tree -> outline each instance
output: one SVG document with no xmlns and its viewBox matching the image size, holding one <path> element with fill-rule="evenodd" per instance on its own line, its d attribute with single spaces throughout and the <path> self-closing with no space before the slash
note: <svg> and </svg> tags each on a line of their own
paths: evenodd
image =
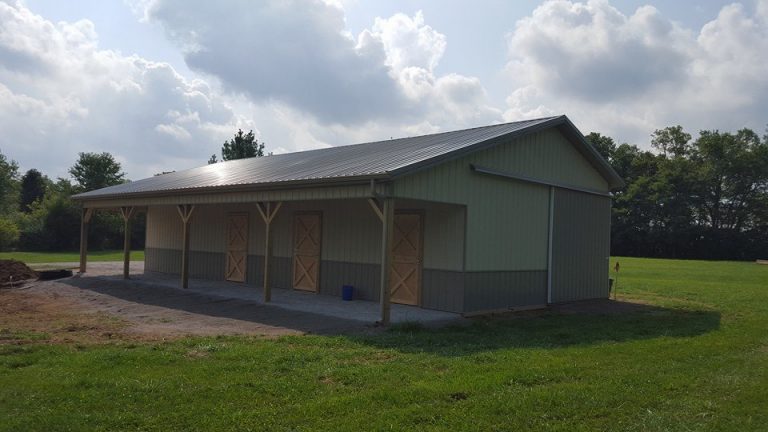
<svg viewBox="0 0 768 432">
<path fill-rule="evenodd" d="M 8 250 L 11 246 L 16 244 L 19 239 L 20 234 L 18 226 L 12 221 L 8 219 L 4 218 L 0 218 L 0 250 Z"/>
<path fill-rule="evenodd" d="M 231 140 L 224 142 L 221 152 L 223 161 L 226 161 L 254 157 L 260 157 L 264 155 L 264 144 L 257 141 L 252 130 L 246 134 L 240 128 Z M 209 163 L 214 160 L 213 156 L 209 161 Z"/>
<path fill-rule="evenodd" d="M 714 230 L 727 229 L 739 230 L 754 226 L 754 220 L 759 217 L 753 210 L 760 207 L 760 203 L 768 197 L 768 142 L 761 142 L 759 136 L 750 129 L 742 129 L 735 134 L 712 131 L 702 131 L 699 138 L 694 142 L 691 152 L 691 159 L 695 164 L 697 178 L 693 202 L 697 207 L 699 219 Z"/>
<path fill-rule="evenodd" d="M 207 163 L 210 164 L 214 164 L 218 162 L 216 154 L 212 154 Z"/>
<path fill-rule="evenodd" d="M 686 133 L 680 125 L 678 125 L 654 131 L 652 135 L 651 146 L 662 152 L 665 157 L 670 156 L 680 157 L 684 156 L 690 151 L 690 147 L 689 143 L 692 137 L 690 134 Z"/>
<path fill-rule="evenodd" d="M 37 169 L 29 169 L 21 179 L 21 187 L 19 208 L 21 212 L 29 213 L 31 204 L 43 198 L 46 187 L 46 181 L 42 174 Z"/>
<path fill-rule="evenodd" d="M 18 193 L 19 189 L 18 174 L 18 165 L 15 161 L 6 159 L 8 158 L 0 152 L 0 215 L 7 215 L 14 212 L 18 207 Z"/>
<path fill-rule="evenodd" d="M 75 165 L 70 168 L 69 172 L 77 183 L 79 190 L 84 192 L 93 190 L 122 183 L 125 181 L 125 174 L 121 170 L 121 166 L 110 153 L 105 152 L 101 153 L 79 153 L 79 158 Z"/>
<path fill-rule="evenodd" d="M 743 129 L 734 133 L 715 131 L 702 131 L 695 141 L 679 125 L 657 130 L 651 135 L 651 144 L 658 152 L 644 151 L 633 145 L 621 144 L 611 151 L 610 163 L 626 183 L 626 187 L 614 192 L 612 228 L 612 253 L 624 255 L 710 259 L 753 259 L 768 256 L 768 136 L 760 137 L 753 130 Z M 594 141 L 606 143 L 602 148 L 611 148 L 610 141 L 598 134 L 589 134 Z"/>
<path fill-rule="evenodd" d="M 613 139 L 596 132 L 592 132 L 585 136 L 585 137 L 590 144 L 602 155 L 605 160 L 610 162 L 612 160 L 614 152 L 616 151 L 617 147 Z"/>
</svg>

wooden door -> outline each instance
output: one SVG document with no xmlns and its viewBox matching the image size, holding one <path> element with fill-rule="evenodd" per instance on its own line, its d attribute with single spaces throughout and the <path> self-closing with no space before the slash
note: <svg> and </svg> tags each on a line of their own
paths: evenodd
<svg viewBox="0 0 768 432">
<path fill-rule="evenodd" d="M 321 244 L 321 215 L 318 213 L 303 213 L 294 215 L 294 238 L 293 261 L 293 287 L 296 289 L 314 292 L 318 291 Z"/>
<path fill-rule="evenodd" d="M 248 214 L 238 213 L 227 214 L 227 243 L 226 266 L 226 280 L 238 282 L 244 282 L 246 278 L 246 274 L 248 227 Z"/>
<path fill-rule="evenodd" d="M 395 214 L 394 218 L 392 248 L 392 260 L 390 276 L 390 285 L 391 301 L 395 303 L 414 305 L 420 304 L 422 263 L 422 218 L 420 214 L 405 213 L 401 214 Z"/>
</svg>

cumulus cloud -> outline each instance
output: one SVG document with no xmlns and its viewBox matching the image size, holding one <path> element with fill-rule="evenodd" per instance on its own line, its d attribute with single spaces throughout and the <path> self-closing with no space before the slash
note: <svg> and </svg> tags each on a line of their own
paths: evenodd
<svg viewBox="0 0 768 432">
<path fill-rule="evenodd" d="M 65 176 L 80 151 L 109 151 L 124 163 L 124 168 L 135 178 L 166 170 L 199 165 L 216 145 L 224 140 L 237 125 L 252 126 L 252 122 L 237 116 L 230 106 L 205 82 L 182 78 L 169 64 L 150 61 L 137 56 L 124 56 L 114 51 L 99 49 L 96 30 L 90 21 L 53 23 L 33 13 L 22 4 L 0 2 L 0 142 L 0 150 L 20 162 L 23 168 L 38 168 L 51 175 Z"/>
<path fill-rule="evenodd" d="M 168 34 L 183 50 L 185 62 L 193 70 L 218 77 L 231 90 L 248 94 L 255 101 L 278 100 L 312 113 L 325 122 L 352 123 L 385 116 L 403 115 L 404 96 L 389 75 L 380 44 L 369 44 L 358 48 L 356 41 L 345 32 L 344 13 L 339 7 L 319 1 L 282 0 L 255 2 L 244 0 L 232 2 L 226 7 L 211 1 L 163 0 L 151 3 L 146 10 L 148 18 L 161 23 Z"/>
<path fill-rule="evenodd" d="M 191 69 L 217 78 L 229 91 L 243 93 L 258 104 L 278 104 L 311 116 L 325 126 L 340 126 L 352 129 L 375 122 L 406 129 L 417 123 L 435 123 L 439 128 L 447 119 L 457 124 L 501 118 L 500 111 L 488 108 L 484 90 L 477 79 L 456 75 L 436 76 L 434 70 L 446 48 L 446 37 L 425 23 L 424 15 L 419 11 L 413 16 L 398 13 L 388 18 L 377 18 L 371 27 L 354 36 L 346 28 L 344 13 L 340 2 L 274 0 L 255 3 L 243 0 L 231 2 L 225 9 L 212 2 L 196 2 L 192 5 L 183 0 L 157 0 L 144 4 L 144 16 L 162 24 L 170 38 L 183 50 L 185 61 Z M 466 105 L 466 110 L 455 108 Z"/>
<path fill-rule="evenodd" d="M 762 130 L 768 109 L 768 62 L 760 60 L 768 50 L 768 0 L 759 0 L 753 14 L 740 4 L 726 5 L 716 18 L 696 32 L 685 28 L 664 16 L 652 6 L 642 6 L 630 15 L 623 14 L 606 1 L 598 0 L 581 3 L 564 0 L 554 0 L 539 6 L 530 16 L 518 21 L 508 36 L 509 49 L 508 78 L 515 89 L 507 99 L 506 119 L 514 119 L 552 113 L 567 113 L 586 130 L 596 130 L 613 135 L 620 139 L 642 143 L 654 129 L 679 123 L 693 131 L 703 128 L 735 129 L 747 126 Z"/>
<path fill-rule="evenodd" d="M 490 104 L 485 89 L 479 79 L 455 73 L 439 76 L 434 72 L 446 49 L 447 37 L 425 23 L 423 14 L 420 10 L 413 17 L 400 13 L 387 18 L 377 18 L 371 29 L 364 30 L 358 38 L 358 46 L 369 44 L 380 44 L 384 48 L 385 62 L 390 68 L 390 75 L 398 84 L 407 97 L 420 108 L 421 116 L 418 123 L 405 127 L 407 131 L 431 132 L 445 128 L 456 128 L 497 122 L 501 120 L 501 112 Z"/>
</svg>

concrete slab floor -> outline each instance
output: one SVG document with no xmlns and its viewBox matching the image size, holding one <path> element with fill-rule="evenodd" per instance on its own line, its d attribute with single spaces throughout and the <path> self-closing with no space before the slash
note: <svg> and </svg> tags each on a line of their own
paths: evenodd
<svg viewBox="0 0 768 432">
<path fill-rule="evenodd" d="M 130 285 L 143 287 L 156 286 L 177 290 L 179 294 L 190 292 L 229 299 L 238 299 L 263 304 L 263 289 L 242 283 L 196 279 L 190 279 L 188 290 L 180 289 L 180 276 L 154 272 L 145 272 L 143 262 L 131 263 L 131 278 L 128 282 L 122 279 L 123 264 L 119 262 L 96 262 L 88 264 L 87 272 L 82 277 L 90 278 L 94 277 L 117 282 L 122 281 Z M 380 320 L 380 304 L 376 302 L 362 300 L 344 301 L 338 297 L 285 289 L 272 289 L 272 302 L 267 305 L 291 311 L 303 312 L 371 324 Z M 441 325 L 455 321 L 460 323 L 463 319 L 460 314 L 424 309 L 413 306 L 391 304 L 391 320 L 392 324 L 411 322 L 418 322 L 428 326 Z"/>
</svg>

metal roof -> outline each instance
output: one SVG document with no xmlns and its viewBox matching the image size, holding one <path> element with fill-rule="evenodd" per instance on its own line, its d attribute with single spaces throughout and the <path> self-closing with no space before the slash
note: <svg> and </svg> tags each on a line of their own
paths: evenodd
<svg viewBox="0 0 768 432">
<path fill-rule="evenodd" d="M 559 116 L 507 123 L 449 132 L 313 150 L 228 161 L 170 173 L 78 194 L 72 198 L 80 200 L 124 197 L 125 196 L 177 192 L 181 193 L 202 190 L 228 189 L 240 186 L 275 186 L 294 183 L 315 183 L 336 181 L 389 178 L 478 149 L 486 143 L 494 143 L 496 138 L 518 135 L 564 124 L 574 129 L 579 137 L 584 138 L 565 116 Z M 607 178 L 612 185 L 610 173 L 622 182 L 598 154 L 598 158 L 609 170 Z M 588 149 L 597 154 L 585 140 Z"/>
</svg>

